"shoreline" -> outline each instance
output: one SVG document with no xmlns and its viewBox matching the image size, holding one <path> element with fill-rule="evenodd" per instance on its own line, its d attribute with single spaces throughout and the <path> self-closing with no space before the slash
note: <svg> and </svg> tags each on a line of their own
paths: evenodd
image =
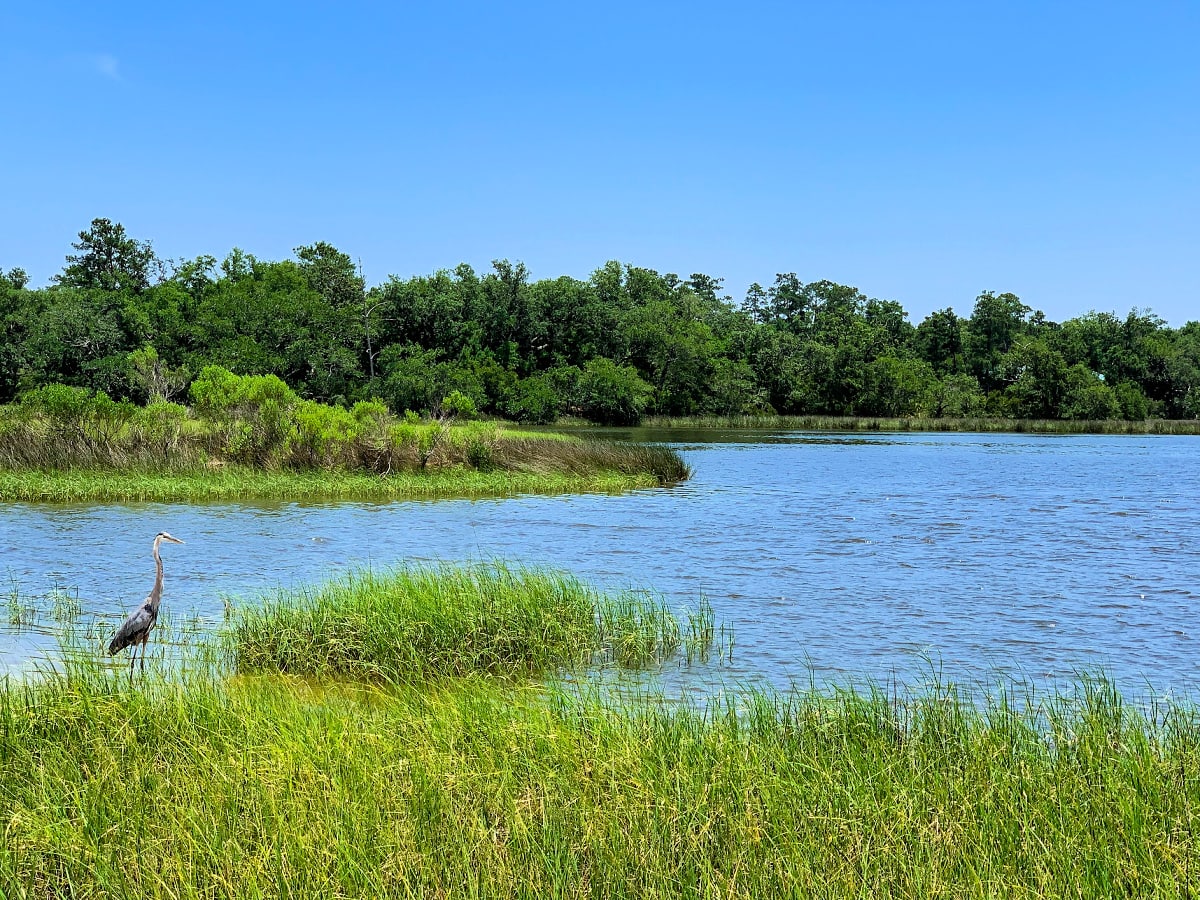
<svg viewBox="0 0 1200 900">
<path fill-rule="evenodd" d="M 567 473 L 541 473 L 495 470 L 487 472 L 464 468 L 439 469 L 423 473 L 401 472 L 384 475 L 339 471 L 288 472 L 227 468 L 213 472 L 149 473 L 102 470 L 0 470 L 0 502 L 56 503 L 145 502 L 198 502 L 251 500 L 378 500 L 461 499 L 514 496 L 523 494 L 614 493 L 659 486 L 662 482 L 653 474 L 604 471 L 589 474 Z"/>
</svg>

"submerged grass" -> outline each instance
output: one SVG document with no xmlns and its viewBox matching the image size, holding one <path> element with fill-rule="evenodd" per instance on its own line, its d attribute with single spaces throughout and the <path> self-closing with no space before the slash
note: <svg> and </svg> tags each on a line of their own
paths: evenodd
<svg viewBox="0 0 1200 900">
<path fill-rule="evenodd" d="M 350 677 L 397 681 L 475 674 L 535 674 L 566 666 L 612 661 L 621 666 L 645 666 L 670 656 L 680 645 L 679 621 L 661 600 L 632 592 L 608 596 L 563 573 L 492 564 L 469 567 L 411 567 L 387 573 L 361 572 L 312 590 L 283 593 L 236 613 L 230 633 L 233 661 L 238 673 L 268 672 L 321 677 Z"/>
<path fill-rule="evenodd" d="M 1083 681 L 1073 695 L 1015 700 L 1004 694 L 974 706 L 941 685 L 904 700 L 869 691 L 748 694 L 703 707 L 552 692 L 537 685 L 478 677 L 380 688 L 369 682 L 324 684 L 292 677 L 136 679 L 83 665 L 35 684 L 0 685 L 0 895 L 7 897 L 551 896 L 556 897 L 1188 897 L 1200 890 L 1200 726 L 1195 709 L 1173 704 L 1142 711 L 1127 708 L 1109 684 Z"/>
</svg>

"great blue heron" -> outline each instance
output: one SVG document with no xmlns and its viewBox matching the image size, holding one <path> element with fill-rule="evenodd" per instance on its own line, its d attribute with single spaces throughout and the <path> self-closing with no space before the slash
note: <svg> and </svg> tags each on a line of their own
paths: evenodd
<svg viewBox="0 0 1200 900">
<path fill-rule="evenodd" d="M 132 679 L 137 644 L 142 646 L 142 660 L 141 667 L 144 672 L 144 659 L 149 633 L 157 619 L 163 587 L 163 566 L 159 551 L 160 544 L 164 541 L 180 544 L 185 543 L 165 532 L 161 532 L 155 536 L 153 544 L 153 556 L 156 566 L 156 576 L 153 588 L 144 602 L 130 614 L 114 635 L 108 647 L 108 654 L 113 655 L 126 647 L 131 647 L 130 654 L 131 665 L 130 674 Z"/>
</svg>

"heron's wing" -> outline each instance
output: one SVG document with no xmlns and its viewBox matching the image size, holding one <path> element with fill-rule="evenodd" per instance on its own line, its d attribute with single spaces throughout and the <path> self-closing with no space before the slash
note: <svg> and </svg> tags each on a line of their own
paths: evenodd
<svg viewBox="0 0 1200 900">
<path fill-rule="evenodd" d="M 155 614 L 147 602 L 131 613 L 117 631 L 109 645 L 108 651 L 110 655 L 118 652 L 132 643 L 148 630 L 154 622 Z"/>
</svg>

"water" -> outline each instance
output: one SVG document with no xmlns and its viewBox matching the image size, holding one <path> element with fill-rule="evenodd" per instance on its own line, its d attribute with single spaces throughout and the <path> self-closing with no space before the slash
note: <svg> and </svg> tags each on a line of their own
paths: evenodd
<svg viewBox="0 0 1200 900">
<path fill-rule="evenodd" d="M 220 622 L 226 597 L 238 600 L 364 566 L 385 567 L 407 561 L 512 560 L 563 568 L 610 588 L 652 588 L 683 609 L 704 594 L 737 635 L 732 663 L 719 673 L 726 682 L 872 679 L 914 684 L 939 669 L 944 677 L 976 683 L 1008 675 L 1036 681 L 1070 680 L 1076 672 L 1104 670 L 1123 686 L 1200 695 L 1200 546 L 1200 440 L 1188 437 L 879 434 L 866 436 L 755 432 L 640 432 L 628 436 L 671 441 L 694 469 L 695 479 L 676 487 L 621 495 L 388 503 L 50 506 L 15 504 L 0 508 L 0 573 L 27 595 L 64 587 L 76 592 L 85 613 L 107 617 L 114 627 L 152 585 L 151 538 L 164 529 L 188 542 L 162 550 L 167 574 L 164 607 L 178 617 Z M 0 607 L 0 669 L 19 669 L 56 646 L 48 631 L 6 628 Z"/>
</svg>

